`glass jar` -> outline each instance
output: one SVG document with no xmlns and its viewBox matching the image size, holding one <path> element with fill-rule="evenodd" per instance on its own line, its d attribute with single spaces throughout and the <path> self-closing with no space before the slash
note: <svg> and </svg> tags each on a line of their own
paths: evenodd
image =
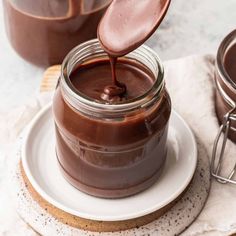
<svg viewBox="0 0 236 236">
<path fill-rule="evenodd" d="M 215 101 L 216 111 L 219 121 L 222 125 L 222 132 L 225 132 L 227 128 L 227 135 L 232 141 L 236 143 L 236 108 L 235 110 L 236 104 L 236 83 L 227 71 L 226 66 L 226 62 L 225 62 L 227 54 L 232 47 L 232 46 L 236 44 L 236 29 L 226 36 L 220 45 L 217 53 L 215 75 L 216 92 Z M 236 53 L 235 56 L 236 59 Z"/>
<path fill-rule="evenodd" d="M 99 44 L 98 40 L 92 40 L 78 46 L 69 53 L 62 64 L 62 72 L 59 85 L 56 90 L 53 102 L 53 109 L 56 131 L 56 150 L 57 156 L 62 172 L 67 180 L 78 189 L 89 194 L 100 197 L 109 198 L 116 198 L 128 196 L 139 192 L 149 187 L 157 180 L 161 173 L 166 159 L 168 123 L 171 111 L 171 104 L 169 96 L 165 88 L 163 67 L 156 53 L 144 45 L 122 58 L 142 64 L 154 75 L 155 80 L 150 90 L 141 96 L 130 100 L 120 102 L 117 104 L 108 104 L 105 102 L 97 102 L 84 95 L 75 89 L 70 81 L 70 75 L 78 65 L 82 65 L 93 61 L 108 60 L 108 57 Z M 123 59 L 119 57 L 118 61 Z"/>
<path fill-rule="evenodd" d="M 96 37 L 97 27 L 100 20 L 106 8 L 111 0 L 36 0 L 3 0 L 3 4 L 4 8 L 6 29 L 8 37 L 13 47 L 20 56 L 32 63 L 42 66 L 46 66 L 54 64 L 61 64 L 64 58 L 69 51 L 77 45 L 88 40 Z"/>
</svg>

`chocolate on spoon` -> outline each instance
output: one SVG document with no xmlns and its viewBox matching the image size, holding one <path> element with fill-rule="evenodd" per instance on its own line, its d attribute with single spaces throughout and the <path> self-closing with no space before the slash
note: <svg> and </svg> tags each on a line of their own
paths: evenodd
<svg viewBox="0 0 236 236">
<path fill-rule="evenodd" d="M 116 57 L 124 55 L 132 51 L 144 43 L 155 31 L 162 21 L 168 9 L 171 0 L 113 0 L 100 22 L 98 29 L 98 37 L 101 44 L 105 51 L 110 55 Z"/>
</svg>

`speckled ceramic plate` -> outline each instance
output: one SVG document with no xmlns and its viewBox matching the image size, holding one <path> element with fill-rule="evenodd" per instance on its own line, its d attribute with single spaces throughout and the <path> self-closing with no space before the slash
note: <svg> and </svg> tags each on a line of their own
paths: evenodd
<svg viewBox="0 0 236 236">
<path fill-rule="evenodd" d="M 183 192 L 190 182 L 196 169 L 197 157 L 197 151 L 195 139 L 189 127 L 179 115 L 173 111 L 171 116 L 168 140 L 168 151 L 167 160 L 162 174 L 158 181 L 149 189 L 141 193 L 127 198 L 107 200 L 90 196 L 79 191 L 69 184 L 63 177 L 60 172 L 55 153 L 55 147 L 54 128 L 51 105 L 48 105 L 36 116 L 29 126 L 22 148 L 22 161 L 24 170 L 29 180 L 35 189 L 44 199 L 58 208 L 76 216 L 92 220 L 111 221 L 127 220 L 142 216 L 158 210 L 178 197 Z"/>
</svg>

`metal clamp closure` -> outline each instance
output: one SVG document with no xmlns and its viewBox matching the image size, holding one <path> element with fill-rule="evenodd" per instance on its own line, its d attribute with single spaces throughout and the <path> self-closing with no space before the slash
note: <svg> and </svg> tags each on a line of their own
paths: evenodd
<svg viewBox="0 0 236 236">
<path fill-rule="evenodd" d="M 222 176 L 221 173 L 224 156 L 226 144 L 227 142 L 229 130 L 233 128 L 231 125 L 232 121 L 236 121 L 235 110 L 236 112 L 236 107 L 234 104 L 234 107 L 225 115 L 221 126 L 220 127 L 219 131 L 215 140 L 213 148 L 211 166 L 211 175 L 216 178 L 217 181 L 224 184 L 227 183 L 231 183 L 236 184 L 236 181 L 232 179 L 236 171 L 236 162 L 233 168 L 230 172 L 228 176 Z M 223 135 L 223 139 L 222 144 L 220 148 L 219 156 L 217 159 L 217 151 L 219 144 L 219 140 L 222 135 Z"/>
</svg>

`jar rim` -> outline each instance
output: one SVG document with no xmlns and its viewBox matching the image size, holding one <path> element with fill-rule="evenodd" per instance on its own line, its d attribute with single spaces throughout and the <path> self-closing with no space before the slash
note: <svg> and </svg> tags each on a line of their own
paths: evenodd
<svg viewBox="0 0 236 236">
<path fill-rule="evenodd" d="M 216 62 L 216 68 L 218 73 L 220 77 L 223 81 L 229 88 L 235 92 L 236 88 L 236 83 L 231 79 L 226 70 L 224 64 L 224 57 L 229 47 L 234 40 L 236 40 L 236 29 L 232 31 L 222 40 L 222 41 L 217 51 Z M 236 44 L 236 41 L 235 42 Z"/>
<path fill-rule="evenodd" d="M 81 44 L 72 49 L 65 58 L 62 64 L 61 70 L 61 74 L 60 83 L 66 95 L 70 96 L 74 102 L 75 105 L 76 101 L 81 103 L 87 107 L 93 107 L 93 111 L 100 109 L 109 112 L 116 112 L 127 111 L 137 109 L 137 107 L 141 107 L 151 102 L 159 96 L 164 87 L 164 70 L 163 65 L 159 57 L 154 50 L 145 45 L 141 46 L 132 52 L 124 56 L 123 58 L 135 53 L 143 51 L 149 54 L 153 58 L 157 65 L 156 72 L 157 76 L 155 76 L 156 79 L 153 84 L 151 88 L 143 94 L 139 96 L 129 100 L 119 102 L 115 104 L 111 104 L 104 101 L 96 101 L 75 89 L 71 82 L 70 77 L 69 65 L 73 59 L 75 54 L 77 54 L 82 50 L 87 48 L 91 46 L 99 46 L 100 52 L 104 52 L 100 44 L 98 39 L 92 39 Z"/>
</svg>

